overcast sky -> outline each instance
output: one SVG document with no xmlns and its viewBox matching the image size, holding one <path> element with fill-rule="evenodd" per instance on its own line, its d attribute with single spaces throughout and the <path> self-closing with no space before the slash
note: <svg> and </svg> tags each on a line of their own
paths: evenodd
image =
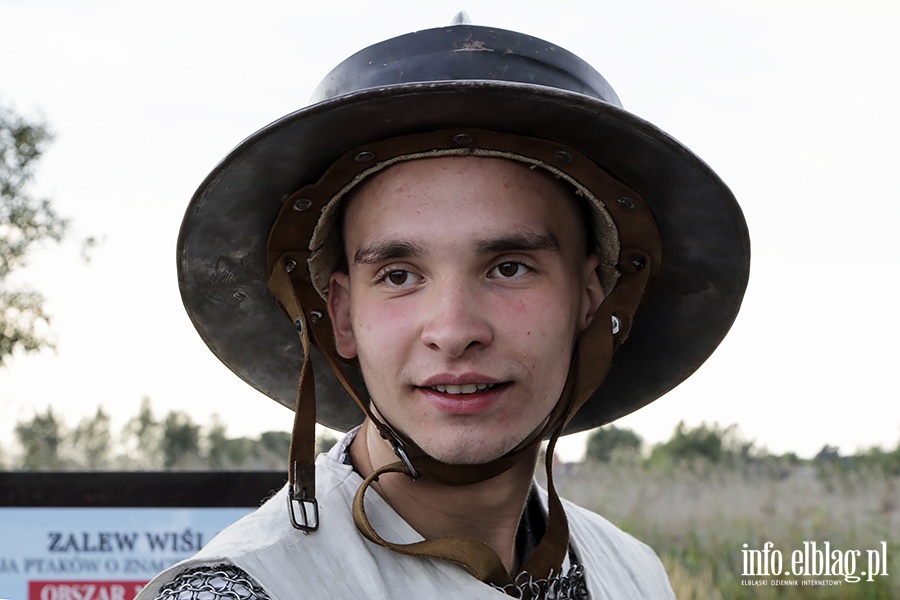
<svg viewBox="0 0 900 600">
<path fill-rule="evenodd" d="M 900 196 L 896 164 L 900 158 L 900 41 L 900 3 L 887 1 L 693 0 L 542 2 L 487 1 L 369 2 L 42 0 L 0 0 L 0 103 L 30 116 L 43 116 L 57 136 L 41 163 L 34 192 L 52 198 L 59 212 L 73 219 L 75 234 L 100 239 L 87 265 L 79 259 L 77 243 L 46 248 L 21 277 L 46 295 L 58 351 L 16 357 L 0 370 L 0 431 L 52 404 L 71 426 L 101 405 L 120 423 L 136 413 L 142 398 L 148 395 L 159 415 L 173 408 L 187 410 L 198 423 L 220 414 L 234 436 L 290 427 L 290 412 L 248 387 L 216 360 L 194 331 L 181 305 L 175 274 L 175 243 L 184 208 L 201 180 L 235 144 L 269 122 L 304 105 L 319 80 L 344 57 L 374 42 L 414 30 L 445 25 L 463 8 L 475 23 L 526 32 L 567 48 L 591 63 L 607 78 L 629 110 L 662 128 L 700 155 L 732 188 L 747 216 L 753 248 L 750 284 L 738 322 L 714 356 L 681 387 L 619 423 L 653 442 L 667 439 L 678 422 L 737 424 L 744 435 L 771 450 L 811 456 L 827 443 L 848 452 L 877 444 L 893 447 L 900 438 L 900 397 L 896 385 L 900 324 L 895 301 L 900 271 Z"/>
</svg>

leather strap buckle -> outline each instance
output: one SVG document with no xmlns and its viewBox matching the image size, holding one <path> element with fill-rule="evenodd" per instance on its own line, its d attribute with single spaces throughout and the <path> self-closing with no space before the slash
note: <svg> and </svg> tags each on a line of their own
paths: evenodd
<svg viewBox="0 0 900 600">
<path fill-rule="evenodd" d="M 306 534 L 316 531 L 319 525 L 319 517 L 318 504 L 316 498 L 308 499 L 305 487 L 302 491 L 299 498 L 292 487 L 288 493 L 288 503 L 291 522 L 294 528 L 302 531 Z M 297 520 L 297 515 L 298 509 L 301 519 Z M 311 511 L 306 510 L 308 505 Z"/>
<path fill-rule="evenodd" d="M 391 435 L 391 442 L 394 452 L 400 459 L 408 470 L 410 478 L 414 481 L 418 479 L 420 475 L 413 465 L 406 452 L 405 446 L 402 441 Z"/>
</svg>

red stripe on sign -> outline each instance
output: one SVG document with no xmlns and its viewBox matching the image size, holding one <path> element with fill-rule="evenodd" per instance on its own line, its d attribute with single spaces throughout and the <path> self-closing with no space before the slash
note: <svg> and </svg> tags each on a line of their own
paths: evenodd
<svg viewBox="0 0 900 600">
<path fill-rule="evenodd" d="M 148 581 L 30 581 L 28 588 L 28 600 L 133 600 Z"/>
</svg>

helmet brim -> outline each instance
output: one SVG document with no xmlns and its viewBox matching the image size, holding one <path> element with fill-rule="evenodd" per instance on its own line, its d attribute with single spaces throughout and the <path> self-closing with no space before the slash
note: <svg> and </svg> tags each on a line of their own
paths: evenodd
<svg viewBox="0 0 900 600">
<path fill-rule="evenodd" d="M 692 374 L 716 348 L 736 318 L 749 276 L 750 239 L 740 207 L 726 185 L 703 161 L 666 133 L 617 106 L 586 95 L 543 86 L 509 82 L 469 80 L 383 86 L 350 93 L 303 108 L 267 126 L 241 143 L 212 171 L 191 200 L 182 225 L 177 250 L 179 284 L 186 310 L 205 343 L 224 364 L 254 388 L 291 409 L 295 404 L 302 354 L 296 332 L 267 288 L 266 239 L 286 197 L 319 176 L 339 156 L 351 148 L 388 137 L 440 129 L 481 128 L 556 141 L 578 149 L 620 181 L 638 192 L 650 207 L 662 237 L 662 265 L 635 318 L 628 340 L 616 352 L 607 378 L 568 425 L 568 434 L 612 421 L 657 399 Z M 359 423 L 362 415 L 322 360 L 314 360 L 320 424 L 345 431 Z M 350 373 L 359 388 L 364 390 L 361 375 Z"/>
</svg>

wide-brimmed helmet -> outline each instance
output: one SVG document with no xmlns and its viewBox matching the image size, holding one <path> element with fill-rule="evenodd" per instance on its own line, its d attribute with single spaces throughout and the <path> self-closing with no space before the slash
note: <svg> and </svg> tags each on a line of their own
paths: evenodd
<svg viewBox="0 0 900 600">
<path fill-rule="evenodd" d="M 471 150 L 512 154 L 547 165 L 576 181 L 590 167 L 608 188 L 590 191 L 606 210 L 596 218 L 602 229 L 611 219 L 617 229 L 626 229 L 635 215 L 649 214 L 659 231 L 660 255 L 652 266 L 654 273 L 629 330 L 627 343 L 617 349 L 605 379 L 569 423 L 567 433 L 597 427 L 640 408 L 675 387 L 698 368 L 722 340 L 738 312 L 749 274 L 749 238 L 742 213 L 730 190 L 706 164 L 668 134 L 624 110 L 608 82 L 583 60 L 558 46 L 521 33 L 471 25 L 457 25 L 411 33 L 367 47 L 339 64 L 319 85 L 311 104 L 262 128 L 233 149 L 199 187 L 186 212 L 178 242 L 178 277 L 185 307 L 199 334 L 218 358 L 247 383 L 288 408 L 294 408 L 302 353 L 294 324 L 287 320 L 267 285 L 274 253 L 286 248 L 267 248 L 270 232 L 282 211 L 294 221 L 282 223 L 292 249 L 316 253 L 327 240 L 335 244 L 340 233 L 331 226 L 317 228 L 324 208 L 362 173 L 404 155 Z M 345 431 L 359 423 L 360 413 L 323 360 L 314 361 L 320 424 Z M 323 293 L 328 273 L 320 266 L 309 279 Z M 364 394 L 364 383 L 351 363 L 347 373 Z M 604 258 L 614 266 L 630 260 L 621 254 Z"/>
<path fill-rule="evenodd" d="M 709 166 L 672 137 L 624 109 L 607 81 L 582 59 L 549 42 L 513 31 L 462 24 L 411 33 L 375 44 L 342 61 L 319 85 L 311 104 L 260 129 L 233 149 L 200 186 L 187 209 L 178 243 L 178 275 L 185 307 L 200 335 L 218 358 L 242 379 L 277 402 L 297 410 L 294 435 L 308 458 L 291 457 L 292 498 L 302 505 L 315 495 L 311 454 L 314 421 L 341 431 L 357 425 L 368 408 L 364 384 L 356 363 L 336 355 L 326 304 L 328 278 L 341 261 L 340 205 L 359 183 L 399 162 L 438 156 L 488 156 L 510 159 L 546 171 L 572 188 L 590 210 L 589 229 L 602 259 L 599 274 L 607 296 L 590 326 L 579 337 L 565 394 L 539 437 L 575 432 L 606 424 L 655 400 L 690 376 L 712 353 L 735 321 L 748 280 L 750 247 L 745 220 L 733 194 Z M 464 484 L 499 472 L 483 465 L 460 469 L 428 464 L 428 457 L 407 458 L 409 441 L 382 422 L 378 426 L 410 468 L 451 484 Z"/>
</svg>

